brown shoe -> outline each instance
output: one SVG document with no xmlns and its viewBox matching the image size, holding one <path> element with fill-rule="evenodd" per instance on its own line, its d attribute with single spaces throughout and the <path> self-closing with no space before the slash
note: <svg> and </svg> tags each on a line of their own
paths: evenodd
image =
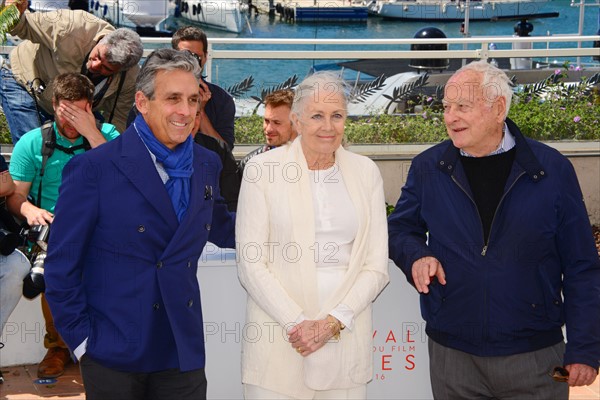
<svg viewBox="0 0 600 400">
<path fill-rule="evenodd" d="M 65 365 L 67 365 L 71 360 L 70 351 L 66 348 L 54 347 L 49 349 L 41 363 L 39 364 L 37 374 L 39 378 L 55 378 L 61 376 L 64 372 Z"/>
</svg>

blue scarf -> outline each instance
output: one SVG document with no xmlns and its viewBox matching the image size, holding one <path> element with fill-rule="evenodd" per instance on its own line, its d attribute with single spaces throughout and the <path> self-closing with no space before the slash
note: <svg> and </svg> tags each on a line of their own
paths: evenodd
<svg viewBox="0 0 600 400">
<path fill-rule="evenodd" d="M 161 143 L 154 135 L 140 113 L 134 121 L 135 128 L 150 152 L 154 154 L 157 161 L 162 164 L 169 177 L 166 183 L 166 189 L 170 197 L 179 222 L 183 219 L 189 205 L 191 191 L 190 178 L 193 172 L 193 141 L 190 134 L 185 142 L 176 146 L 173 151 Z"/>
</svg>

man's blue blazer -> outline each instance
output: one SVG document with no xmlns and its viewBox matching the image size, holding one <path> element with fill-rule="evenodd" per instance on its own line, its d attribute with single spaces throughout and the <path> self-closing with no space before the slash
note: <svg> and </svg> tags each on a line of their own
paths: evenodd
<svg viewBox="0 0 600 400">
<path fill-rule="evenodd" d="M 63 172 L 63 180 L 50 233 L 49 253 L 45 263 L 46 293 L 57 328 L 71 350 L 75 350 L 87 338 L 86 355 L 104 366 L 122 371 L 151 372 L 172 368 L 187 371 L 205 367 L 203 324 L 199 287 L 196 275 L 197 263 L 206 242 L 210 241 L 220 247 L 234 248 L 234 214 L 229 213 L 219 194 L 218 180 L 221 164 L 217 154 L 194 144 L 190 205 L 183 219 L 179 224 L 169 196 L 146 147 L 132 126 L 118 138 L 72 159 Z"/>
</svg>

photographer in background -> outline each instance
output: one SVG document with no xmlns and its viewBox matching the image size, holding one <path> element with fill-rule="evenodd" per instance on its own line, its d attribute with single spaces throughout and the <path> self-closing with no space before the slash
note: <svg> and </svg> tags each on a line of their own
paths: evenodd
<svg viewBox="0 0 600 400">
<path fill-rule="evenodd" d="M 202 78 L 199 85 L 202 97 L 201 110 L 200 128 L 198 132 L 203 134 L 225 142 L 230 150 L 233 149 L 235 140 L 234 132 L 235 105 L 232 97 L 223 89 L 217 85 L 206 81 Z M 173 36 L 171 43 L 173 48 L 177 50 L 186 50 L 192 53 L 200 63 L 200 67 L 203 69 L 208 57 L 208 40 L 206 34 L 199 28 L 191 26 L 186 26 L 176 31 Z"/>
<path fill-rule="evenodd" d="M 218 154 L 223 165 L 219 181 L 222 195 L 226 202 L 229 211 L 235 212 L 237 208 L 237 202 L 240 188 L 240 184 L 237 174 L 237 164 L 232 153 L 235 140 L 234 132 L 235 110 L 235 104 L 230 94 L 220 87 L 201 78 L 199 84 L 201 99 L 197 117 L 198 129 L 194 131 L 194 139 L 196 143 Z M 206 35 L 199 27 L 187 26 L 177 30 L 172 37 L 172 47 L 177 50 L 188 50 L 197 60 L 203 70 L 208 56 L 208 40 Z"/>
<path fill-rule="evenodd" d="M 15 193 L 7 199 L 7 209 L 16 216 L 26 221 L 30 226 L 50 224 L 53 220 L 53 214 L 59 192 L 63 168 L 73 156 L 119 136 L 119 133 L 112 124 L 103 124 L 98 128 L 92 110 L 94 86 L 88 78 L 78 73 L 65 73 L 57 76 L 53 81 L 54 93 L 52 101 L 56 121 L 26 133 L 14 147 L 9 170 L 15 182 Z M 63 374 L 65 365 L 71 359 L 67 347 L 55 329 L 52 316 L 44 296 L 42 294 L 42 309 L 46 325 L 46 334 L 43 345 L 49 350 L 38 368 L 38 378 L 53 378 Z"/>
<path fill-rule="evenodd" d="M 21 298 L 23 278 L 29 273 L 30 265 L 24 254 L 14 248 L 16 244 L 14 241 L 15 232 L 10 232 L 9 227 L 10 220 L 5 223 L 6 218 L 13 218 L 6 211 L 2 205 L 0 211 L 1 215 L 0 224 L 0 335 L 10 315 Z M 8 171 L 8 166 L 3 156 L 0 155 L 0 197 L 11 196 L 15 191 L 15 185 Z M 0 371 L 0 385 L 4 381 L 1 370 Z M 0 349 L 5 346 L 0 342 Z"/>
<path fill-rule="evenodd" d="M 49 120 L 54 114 L 52 104 L 53 92 L 52 81 L 58 75 L 69 72 L 79 72 L 90 78 L 96 89 L 93 99 L 92 107 L 97 117 L 115 125 L 120 131 L 124 130 L 128 111 L 134 99 L 136 77 L 139 71 L 138 63 L 143 53 L 143 46 L 137 32 L 127 28 L 116 29 L 108 23 L 85 11 L 61 9 L 48 12 L 27 12 L 28 1 L 5 0 L 6 7 L 14 4 L 19 10 L 21 15 L 18 23 L 10 34 L 24 40 L 10 54 L 10 59 L 4 59 L 0 71 L 0 97 L 14 145 L 22 135 Z"/>
</svg>

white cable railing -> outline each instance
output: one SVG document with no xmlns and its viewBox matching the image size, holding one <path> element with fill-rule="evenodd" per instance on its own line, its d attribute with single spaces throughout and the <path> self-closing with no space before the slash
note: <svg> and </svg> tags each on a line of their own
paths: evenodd
<svg viewBox="0 0 600 400">
<path fill-rule="evenodd" d="M 205 69 L 210 81 L 213 61 L 221 59 L 252 59 L 297 60 L 306 59 L 317 60 L 364 59 L 420 59 L 443 58 L 467 59 L 509 58 L 532 57 L 587 57 L 600 56 L 600 48 L 588 47 L 580 47 L 586 44 L 590 46 L 595 41 L 600 40 L 600 36 L 558 35 L 554 36 L 539 36 L 523 37 L 503 36 L 458 38 L 416 39 L 412 38 L 402 39 L 247 39 L 229 38 L 209 39 L 208 60 Z M 387 48 L 383 50 L 356 50 L 293 50 L 306 45 L 317 46 L 331 45 L 337 48 L 364 46 L 369 47 L 375 46 Z M 543 43 L 547 47 L 536 49 L 503 49 L 491 50 L 487 47 L 492 44 Z M 414 44 L 447 44 L 448 50 L 425 51 L 421 50 L 399 50 L 400 46 L 409 46 Z M 170 39 L 158 38 L 145 38 L 143 42 L 156 47 L 163 45 L 170 45 Z M 257 49 L 261 46 L 287 46 L 286 50 Z M 462 48 L 452 49 L 452 46 L 460 46 L 466 44 L 475 47 L 467 50 Z M 553 48 L 549 46 L 560 43 L 568 43 L 569 47 Z M 226 46 L 249 47 L 245 49 L 227 49 Z"/>
<path fill-rule="evenodd" d="M 219 38 L 209 39 L 207 65 L 204 67 L 210 81 L 214 62 L 221 59 L 302 60 L 381 59 L 474 59 L 539 57 L 543 58 L 558 57 L 568 57 L 572 58 L 600 56 L 600 48 L 590 46 L 595 41 L 600 41 L 600 35 L 591 35 L 585 36 L 564 34 L 553 36 L 534 36 L 522 37 L 506 36 L 455 38 L 416 39 L 412 38 L 400 39 L 259 39 L 237 38 Z M 170 38 L 142 38 L 145 45 L 144 57 L 148 55 L 154 48 L 170 46 Z M 547 47 L 526 49 L 489 49 L 490 43 L 517 45 L 523 43 L 543 43 Z M 426 51 L 422 50 L 403 50 L 398 47 L 409 47 L 414 44 L 445 44 L 449 50 Z M 14 46 L 0 46 L 0 54 L 8 54 Z M 283 50 L 262 49 L 262 47 L 286 46 Z M 317 50 L 317 46 L 333 46 L 337 49 Z M 559 48 L 551 48 L 552 44 L 566 44 Z M 472 49 L 465 49 L 461 45 L 471 45 Z M 378 46 L 378 50 L 369 50 L 373 46 Z M 241 49 L 230 49 L 226 47 L 241 47 Z M 308 46 L 314 49 L 300 49 Z M 355 49 L 343 50 L 351 47 Z"/>
</svg>

